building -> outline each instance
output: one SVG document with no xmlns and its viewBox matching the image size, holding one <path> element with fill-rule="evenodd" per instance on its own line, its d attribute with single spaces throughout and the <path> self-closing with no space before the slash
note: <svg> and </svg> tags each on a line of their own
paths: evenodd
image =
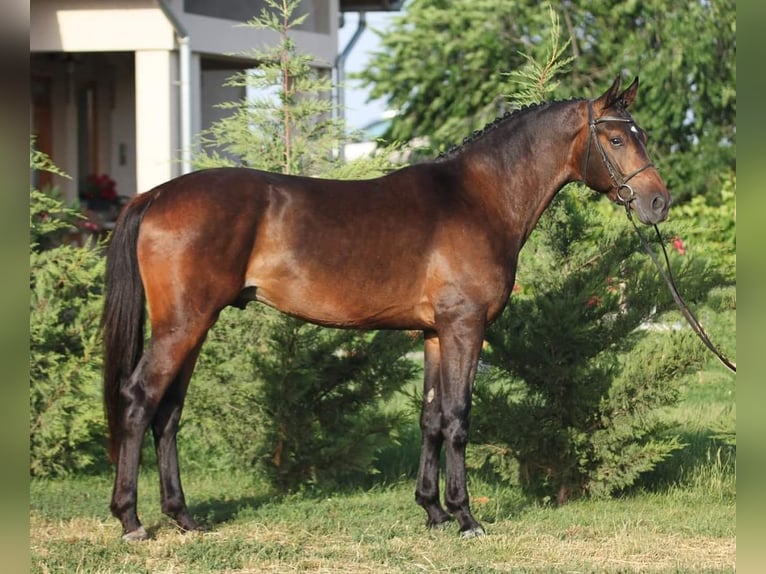
<svg viewBox="0 0 766 574">
<path fill-rule="evenodd" d="M 188 170 L 193 135 L 206 128 L 224 112 L 214 107 L 219 102 L 239 99 L 245 94 L 222 86 L 225 79 L 237 71 L 257 66 L 257 62 L 237 54 L 276 42 L 274 33 L 237 26 L 258 14 L 265 6 L 264 0 L 30 0 L 31 127 L 38 144 L 73 180 L 55 180 L 66 198 L 75 199 L 82 181 L 90 174 L 107 174 L 116 181 L 118 194 L 131 197 Z M 293 36 L 299 51 L 315 55 L 317 67 L 330 73 L 338 55 L 337 36 L 341 12 L 398 9 L 400 0 L 303 0 L 301 10 L 310 14 Z M 39 184 L 54 183 L 47 174 L 41 174 Z"/>
</svg>

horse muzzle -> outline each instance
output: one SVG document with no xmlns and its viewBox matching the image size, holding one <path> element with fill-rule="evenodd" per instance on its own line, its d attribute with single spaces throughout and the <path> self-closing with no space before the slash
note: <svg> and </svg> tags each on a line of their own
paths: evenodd
<svg viewBox="0 0 766 574">
<path fill-rule="evenodd" d="M 629 207 L 633 209 L 642 223 L 649 225 L 657 224 L 663 221 L 667 218 L 668 213 L 671 202 L 670 197 L 666 190 L 645 195 L 634 195 L 633 200 L 629 202 Z"/>
<path fill-rule="evenodd" d="M 624 206 L 628 209 L 632 209 L 637 214 L 639 221 L 650 226 L 664 221 L 667 217 L 669 209 L 671 203 L 671 199 L 664 185 L 660 186 L 658 190 L 652 191 L 647 191 L 639 189 L 637 193 L 631 184 L 626 181 L 610 192 L 610 198 L 618 204 Z"/>
</svg>

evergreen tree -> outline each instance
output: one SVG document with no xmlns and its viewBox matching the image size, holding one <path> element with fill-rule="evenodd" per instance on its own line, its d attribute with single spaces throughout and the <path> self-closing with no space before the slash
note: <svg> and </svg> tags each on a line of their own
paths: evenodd
<svg viewBox="0 0 766 574">
<path fill-rule="evenodd" d="M 231 111 L 231 115 L 217 121 L 199 136 L 199 144 L 203 152 L 194 159 L 196 167 L 232 166 L 236 165 L 283 173 L 348 179 L 358 177 L 374 177 L 395 168 L 386 150 L 372 157 L 348 163 L 340 163 L 336 150 L 346 142 L 345 123 L 334 115 L 335 106 L 331 98 L 332 86 L 330 76 L 317 71 L 312 56 L 298 53 L 290 32 L 305 20 L 308 14 L 296 14 L 302 3 L 294 0 L 266 0 L 267 8 L 244 25 L 250 28 L 277 32 L 279 40 L 274 46 L 245 52 L 243 56 L 259 62 L 259 66 L 233 75 L 223 84 L 230 87 L 245 88 L 247 93 L 243 99 L 219 104 L 220 109 Z"/>
<path fill-rule="evenodd" d="M 292 491 L 311 485 L 329 485 L 342 483 L 350 478 L 360 478 L 373 472 L 376 453 L 392 441 L 399 423 L 399 415 L 385 412 L 380 405 L 413 376 L 413 365 L 402 357 L 411 347 L 411 342 L 399 332 L 382 331 L 364 335 L 349 331 L 329 330 L 295 320 L 272 315 L 264 334 L 268 351 L 253 356 L 256 372 L 263 382 L 258 388 L 256 400 L 264 420 L 258 451 L 258 464 L 279 490 Z"/>
<path fill-rule="evenodd" d="M 208 153 L 197 158 L 197 166 L 241 165 L 275 172 L 315 175 L 325 172 L 332 161 L 330 152 L 342 138 L 342 124 L 332 117 L 333 105 L 329 97 L 331 86 L 329 78 L 320 76 L 312 65 L 312 56 L 298 53 L 289 31 L 302 23 L 309 14 L 296 15 L 300 2 L 289 0 L 267 0 L 261 14 L 248 21 L 244 26 L 259 30 L 270 30 L 279 33 L 279 42 L 264 49 L 255 49 L 242 55 L 259 62 L 258 68 L 243 71 L 231 76 L 223 86 L 245 88 L 248 92 L 243 100 L 223 103 L 218 106 L 224 110 L 231 110 L 231 115 L 216 122 L 200 136 L 200 143 Z"/>
<path fill-rule="evenodd" d="M 507 480 L 520 483 L 528 494 L 561 502 L 586 493 L 607 494 L 633 484 L 635 479 L 682 445 L 666 430 L 657 414 L 659 408 L 676 402 L 681 376 L 706 360 L 704 348 L 689 329 L 657 334 L 638 327 L 654 324 L 674 304 L 625 222 L 614 222 L 615 214 L 604 214 L 587 195 L 590 191 L 571 189 L 560 194 L 540 221 L 521 256 L 516 288 L 502 317 L 487 331 L 488 350 L 483 358 L 492 368 L 479 375 L 476 386 L 472 439 L 476 444 L 474 464 L 488 464 Z M 673 258 L 680 277 L 699 277 L 704 273 L 703 262 L 688 258 Z M 708 277 L 709 283 L 692 285 L 685 279 L 679 287 L 696 299 L 721 277 Z"/>
<path fill-rule="evenodd" d="M 397 416 L 384 413 L 378 406 L 413 375 L 413 365 L 404 356 L 413 343 L 404 333 L 365 333 L 318 328 L 255 304 L 243 314 L 232 311 L 223 312 L 203 349 L 196 378 L 200 382 L 197 397 L 190 393 L 184 425 L 200 430 L 194 435 L 220 436 L 231 435 L 231 448 L 226 457 L 256 463 L 279 491 L 291 491 L 306 485 L 337 483 L 350 476 L 371 472 L 376 451 L 395 437 Z M 234 75 L 226 85 L 255 88 L 258 95 L 222 105 L 233 113 L 215 124 L 201 136 L 204 153 L 197 158 L 197 166 L 236 165 L 285 173 L 341 178 L 374 177 L 393 167 L 384 154 L 342 165 L 333 151 L 344 142 L 344 125 L 333 117 L 330 82 L 311 66 L 312 58 L 297 53 L 290 31 L 306 17 L 298 14 L 299 0 L 267 0 L 268 7 L 246 25 L 276 32 L 280 41 L 273 47 L 247 54 L 261 63 L 259 69 Z M 231 347 L 246 354 L 244 359 L 231 358 Z M 213 452 L 221 452 L 220 444 L 209 444 Z"/>
<path fill-rule="evenodd" d="M 616 220 L 612 210 L 599 208 L 599 198 L 579 184 L 561 192 L 553 201 L 522 252 L 513 296 L 501 318 L 489 329 L 486 338 L 490 345 L 483 359 L 492 367 L 477 377 L 473 429 L 473 465 L 488 466 L 504 479 L 520 483 L 528 494 L 561 503 L 584 494 L 608 494 L 628 486 L 682 445 L 666 430 L 657 415 L 658 408 L 676 401 L 680 376 L 704 362 L 704 348 L 689 330 L 656 335 L 639 328 L 674 305 L 626 220 Z M 551 78 L 565 67 L 555 12 L 551 12 L 551 29 L 541 65 L 532 57 L 510 77 L 519 83 L 513 100 L 517 105 L 533 103 L 552 89 Z M 704 294 L 723 278 L 698 259 L 686 257 L 678 272 L 682 289 L 691 300 Z"/>
</svg>

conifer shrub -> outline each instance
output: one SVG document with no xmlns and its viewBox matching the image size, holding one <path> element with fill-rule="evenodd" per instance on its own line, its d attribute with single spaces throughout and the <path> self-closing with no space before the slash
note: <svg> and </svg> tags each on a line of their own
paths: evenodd
<svg viewBox="0 0 766 574">
<path fill-rule="evenodd" d="M 700 366 L 708 359 L 705 348 L 674 310 L 674 301 L 625 217 L 599 196 L 579 184 L 560 191 L 540 220 L 521 254 L 513 293 L 504 312 L 486 334 L 488 346 L 475 384 L 469 465 L 486 471 L 509 484 L 519 485 L 530 497 L 559 504 L 583 495 L 606 496 L 626 488 L 683 445 L 677 434 L 662 421 L 661 409 L 676 402 L 684 374 Z M 711 248 L 711 235 L 695 222 L 662 224 L 676 282 L 687 301 L 693 306 L 709 302 L 716 306 L 716 287 L 731 284 L 734 249 L 733 190 L 725 185 L 720 206 L 698 205 L 694 208 L 725 234 L 717 239 L 724 242 L 725 249 Z M 508 75 L 513 85 L 509 100 L 516 107 L 546 100 L 558 83 L 555 78 L 573 60 L 565 55 L 569 41 L 560 43 L 560 23 L 550 5 L 548 37 L 536 47 L 536 57 L 525 55 L 526 64 Z M 686 249 L 682 238 L 701 239 L 704 248 Z"/>
<path fill-rule="evenodd" d="M 705 349 L 690 329 L 665 314 L 674 307 L 669 293 L 643 252 L 627 221 L 598 207 L 585 189 L 562 191 L 544 216 L 521 255 L 516 287 L 503 316 L 487 332 L 488 349 L 483 358 L 488 367 L 477 377 L 472 427 L 472 466 L 486 468 L 504 480 L 520 485 L 528 495 L 561 504 L 584 494 L 607 495 L 630 486 L 642 474 L 683 446 L 658 415 L 661 408 L 675 403 L 682 375 L 704 363 Z M 702 259 L 676 254 L 672 258 L 680 287 L 691 303 L 703 301 L 711 287 L 724 279 Z"/>
<path fill-rule="evenodd" d="M 381 405 L 414 376 L 414 365 L 404 357 L 412 342 L 400 332 L 380 331 L 360 335 L 356 332 L 322 328 L 293 319 L 272 315 L 270 328 L 266 331 L 268 352 L 254 356 L 256 371 L 262 380 L 257 391 L 264 421 L 259 442 L 257 463 L 280 491 L 293 491 L 309 486 L 336 486 L 350 479 L 358 480 L 374 471 L 377 452 L 395 439 L 401 415 L 384 410 Z"/>
<path fill-rule="evenodd" d="M 98 338 L 104 266 L 103 257 L 98 246 L 90 245 L 83 247 L 61 243 L 62 236 L 73 229 L 80 214 L 76 209 L 67 206 L 57 197 L 55 189 L 44 191 L 30 189 L 30 473 L 34 476 L 52 476 L 97 470 L 105 466 L 104 437 L 105 430 L 100 398 L 101 380 L 100 342 Z M 32 150 L 30 160 L 31 170 L 44 170 L 64 176 L 44 153 Z"/>
</svg>

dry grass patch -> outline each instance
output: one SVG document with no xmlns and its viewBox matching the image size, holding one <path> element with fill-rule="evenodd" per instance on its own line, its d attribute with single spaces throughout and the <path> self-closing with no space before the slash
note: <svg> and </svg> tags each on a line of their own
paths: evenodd
<svg viewBox="0 0 766 574">
<path fill-rule="evenodd" d="M 639 522 L 615 529 L 571 526 L 556 532 L 546 525 L 506 521 L 489 526 L 490 535 L 483 539 L 463 541 L 453 531 L 431 532 L 421 528 L 405 528 L 400 536 L 378 535 L 373 531 L 351 532 L 341 529 L 314 531 L 299 528 L 269 527 L 263 522 L 251 521 L 222 526 L 213 532 L 182 534 L 167 525 L 155 529 L 152 540 L 128 545 L 115 539 L 114 525 L 87 518 L 51 521 L 32 517 L 32 539 L 33 571 L 43 573 L 68 571 L 88 573 L 142 572 L 182 574 L 202 572 L 248 573 L 263 572 L 371 573 L 450 572 L 711 572 L 733 572 L 735 568 L 736 542 L 734 537 L 692 536 L 666 533 Z"/>
</svg>

